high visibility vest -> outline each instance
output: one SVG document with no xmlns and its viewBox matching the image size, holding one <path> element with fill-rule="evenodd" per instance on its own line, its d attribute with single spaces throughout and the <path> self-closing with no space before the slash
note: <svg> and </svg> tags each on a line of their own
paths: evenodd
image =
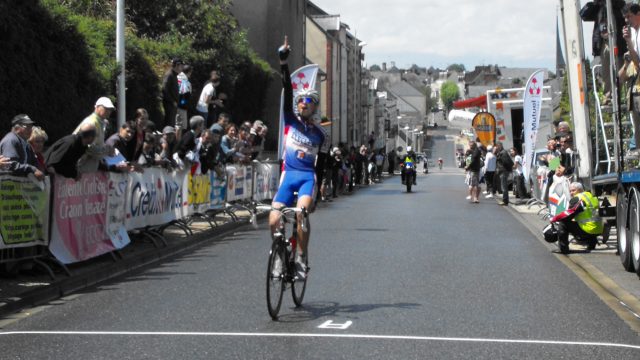
<svg viewBox="0 0 640 360">
<path fill-rule="evenodd" d="M 589 192 L 585 191 L 577 195 L 582 202 L 585 209 L 575 217 L 575 220 L 581 229 L 588 234 L 593 234 L 598 235 L 603 233 L 603 223 L 598 213 L 599 204 L 598 199 Z"/>
</svg>

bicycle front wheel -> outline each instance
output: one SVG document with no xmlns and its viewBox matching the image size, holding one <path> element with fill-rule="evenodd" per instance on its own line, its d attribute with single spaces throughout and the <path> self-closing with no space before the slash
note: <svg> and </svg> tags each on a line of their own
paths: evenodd
<svg viewBox="0 0 640 360">
<path fill-rule="evenodd" d="M 305 292 L 308 278 L 308 273 L 303 280 L 294 280 L 291 286 L 293 301 L 297 308 L 298 307 L 302 306 L 302 302 L 304 297 Z M 307 270 L 308 268 L 308 251 L 306 255 L 307 257 Z M 295 270 L 295 265 L 294 268 Z"/>
<path fill-rule="evenodd" d="M 277 320 L 278 314 L 282 303 L 282 299 L 285 286 L 284 280 L 285 270 L 285 249 L 284 245 L 280 240 L 276 239 L 273 242 L 269 257 L 266 281 L 266 294 L 268 311 L 273 320 Z"/>
</svg>

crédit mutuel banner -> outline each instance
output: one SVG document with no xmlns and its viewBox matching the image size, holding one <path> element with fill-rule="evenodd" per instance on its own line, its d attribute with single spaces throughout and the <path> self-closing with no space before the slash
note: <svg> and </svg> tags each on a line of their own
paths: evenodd
<svg viewBox="0 0 640 360">
<path fill-rule="evenodd" d="M 544 70 L 538 70 L 530 77 L 526 85 L 523 98 L 524 120 L 524 136 L 523 161 L 523 173 L 526 184 L 528 184 L 530 171 L 534 160 L 536 140 L 539 126 L 542 102 L 544 74 Z"/>
</svg>

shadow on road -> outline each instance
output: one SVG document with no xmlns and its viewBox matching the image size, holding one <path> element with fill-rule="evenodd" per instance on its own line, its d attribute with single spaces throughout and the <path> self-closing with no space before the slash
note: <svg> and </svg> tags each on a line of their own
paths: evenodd
<svg viewBox="0 0 640 360">
<path fill-rule="evenodd" d="M 302 322 L 316 320 L 323 317 L 332 316 L 340 316 L 348 318 L 356 318 L 355 314 L 367 312 L 374 310 L 387 308 L 413 310 L 421 306 L 421 304 L 415 303 L 370 304 L 362 304 L 342 305 L 336 302 L 314 302 L 310 303 L 305 303 L 301 308 L 294 308 L 295 313 L 279 315 L 279 322 Z"/>
</svg>

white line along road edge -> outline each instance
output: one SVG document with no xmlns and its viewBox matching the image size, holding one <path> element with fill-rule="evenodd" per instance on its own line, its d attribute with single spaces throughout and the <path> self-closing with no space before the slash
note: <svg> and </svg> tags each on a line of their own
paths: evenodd
<svg viewBox="0 0 640 360">
<path fill-rule="evenodd" d="M 9 332 L 0 332 L 0 336 L 4 337 L 8 336 L 31 335 L 69 335 L 92 336 L 98 335 L 105 336 L 152 336 L 156 337 L 163 336 L 177 336 L 186 337 L 190 336 L 213 337 L 288 337 L 329 338 L 368 339 L 399 340 L 435 341 L 458 342 L 497 343 L 514 344 L 533 344 L 556 345 L 585 346 L 625 348 L 640 350 L 640 345 L 596 342 L 581 342 L 546 340 L 497 339 L 469 338 L 437 337 L 415 336 L 376 335 L 354 334 L 328 334 L 296 333 L 253 333 L 203 332 L 136 332 L 124 331 L 120 332 L 114 331 L 11 331 Z"/>
</svg>

